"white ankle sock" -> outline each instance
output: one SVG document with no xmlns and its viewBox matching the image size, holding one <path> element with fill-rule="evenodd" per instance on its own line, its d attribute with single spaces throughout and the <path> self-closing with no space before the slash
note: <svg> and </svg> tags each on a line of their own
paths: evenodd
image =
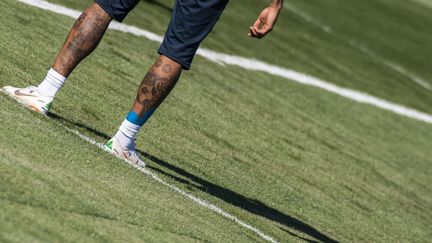
<svg viewBox="0 0 432 243">
<path fill-rule="evenodd" d="M 64 77 L 53 69 L 51 68 L 48 72 L 44 80 L 40 83 L 38 87 L 38 91 L 41 95 L 50 97 L 54 97 L 59 90 L 63 85 L 65 82 L 67 78 Z"/>
<path fill-rule="evenodd" d="M 125 119 L 122 123 L 118 131 L 115 136 L 119 142 L 122 149 L 130 149 L 132 145 L 141 127 L 141 126 L 132 123 Z"/>
</svg>

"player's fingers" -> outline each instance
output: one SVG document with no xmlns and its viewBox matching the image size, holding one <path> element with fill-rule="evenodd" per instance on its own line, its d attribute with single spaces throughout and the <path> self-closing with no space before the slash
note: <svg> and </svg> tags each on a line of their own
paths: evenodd
<svg viewBox="0 0 432 243">
<path fill-rule="evenodd" d="M 249 29 L 248 36 L 253 37 L 254 37 L 254 33 L 252 31 L 252 27 L 249 27 Z"/>
<path fill-rule="evenodd" d="M 261 33 L 259 28 L 255 27 L 251 28 L 253 29 L 253 34 L 254 32 L 255 37 L 259 39 L 263 37 L 263 34 Z"/>
<path fill-rule="evenodd" d="M 260 39 L 261 38 L 264 36 L 259 32 L 259 29 L 254 27 L 254 32 L 256 36 L 256 38 Z"/>
<path fill-rule="evenodd" d="M 252 37 L 257 37 L 258 35 L 256 31 L 256 28 L 252 26 L 249 28 L 249 35 Z"/>
<path fill-rule="evenodd" d="M 262 23 L 259 17 L 258 17 L 254 24 L 251 26 L 258 28 L 259 28 L 259 27 L 261 24 Z"/>
<path fill-rule="evenodd" d="M 258 34 L 263 35 L 265 35 L 272 31 L 273 27 L 272 25 L 267 24 L 265 25 L 260 29 L 257 30 Z"/>
</svg>

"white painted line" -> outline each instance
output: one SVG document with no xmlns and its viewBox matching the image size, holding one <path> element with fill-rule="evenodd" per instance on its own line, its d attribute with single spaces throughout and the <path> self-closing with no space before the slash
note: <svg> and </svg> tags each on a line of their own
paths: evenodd
<svg viewBox="0 0 432 243">
<path fill-rule="evenodd" d="M 426 7 L 432 8 L 432 1 L 428 0 L 413 0 L 416 2 L 421 4 Z"/>
<path fill-rule="evenodd" d="M 233 221 L 237 224 L 255 233 L 260 237 L 265 240 L 274 243 L 278 242 L 275 239 L 268 235 L 267 235 L 260 230 L 254 227 L 249 224 L 244 222 L 231 214 L 225 211 L 221 208 L 204 200 L 197 197 L 173 185 L 168 183 L 160 178 L 159 176 L 152 172 L 148 169 L 140 167 L 126 160 L 122 160 L 133 167 L 138 170 L 149 176 L 154 180 L 165 186 L 169 187 L 171 189 L 201 206 L 209 209 L 219 214 L 228 219 Z M 93 139 L 82 134 L 78 131 L 72 129 L 60 124 L 64 128 L 70 132 L 76 135 L 85 141 L 102 149 L 105 148 L 103 144 L 99 143 Z"/>
<path fill-rule="evenodd" d="M 295 7 L 294 5 L 288 3 L 283 6 L 290 10 L 295 14 L 310 24 L 316 27 L 322 31 L 335 36 L 340 39 L 344 39 L 346 43 L 347 43 L 354 48 L 361 52 L 381 61 L 383 64 L 389 68 L 413 81 L 424 88 L 432 91 L 432 85 L 428 82 L 415 74 L 407 70 L 401 66 L 395 63 L 381 57 L 376 54 L 371 50 L 365 46 L 360 44 L 354 40 L 348 40 L 342 37 L 333 31 L 331 27 L 320 22 L 316 20 L 311 16 Z"/>
<path fill-rule="evenodd" d="M 215 52 L 204 48 L 199 48 L 197 54 L 217 63 L 227 64 L 241 67 L 250 70 L 263 72 L 289 79 L 298 83 L 304 84 L 320 88 L 358 102 L 372 105 L 395 113 L 407 117 L 429 123 L 432 123 L 432 115 L 375 97 L 365 93 L 341 87 L 309 75 L 292 70 L 273 65 L 257 60 L 250 59 L 242 57 Z M 77 18 L 80 14 L 80 12 L 55 4 L 42 0 L 18 0 L 18 1 L 40 8 L 64 15 L 74 18 Z M 163 37 L 142 29 L 124 24 L 113 22 L 109 28 L 127 33 L 148 38 L 149 40 L 161 42 Z M 330 31 L 330 27 L 323 27 L 325 31 Z"/>
</svg>

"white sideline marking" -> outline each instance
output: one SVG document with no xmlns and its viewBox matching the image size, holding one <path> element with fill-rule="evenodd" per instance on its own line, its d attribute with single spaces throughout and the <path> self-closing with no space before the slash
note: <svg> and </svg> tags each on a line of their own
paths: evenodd
<svg viewBox="0 0 432 243">
<path fill-rule="evenodd" d="M 372 105 L 395 113 L 404 116 L 429 123 L 432 123 L 432 115 L 375 97 L 365 93 L 346 88 L 341 87 L 309 75 L 292 70 L 273 65 L 257 60 L 250 59 L 242 57 L 215 52 L 201 47 L 197 52 L 197 54 L 217 63 L 227 64 L 244 68 L 250 70 L 263 72 L 278 76 L 300 83 L 320 88 L 358 102 Z M 43 9 L 74 18 L 78 18 L 81 12 L 42 0 L 16 0 L 24 3 Z M 161 42 L 163 37 L 142 29 L 132 26 L 115 22 L 111 22 L 109 28 L 139 36 L 145 37 L 152 41 Z M 325 28 L 327 32 L 331 30 L 329 28 Z"/>
<path fill-rule="evenodd" d="M 398 73 L 410 79 L 424 88 L 432 91 L 432 85 L 428 82 L 420 77 L 410 72 L 401 66 L 395 63 L 380 57 L 368 48 L 360 44 L 354 40 L 346 40 L 346 44 L 347 43 L 354 48 L 368 55 L 381 61 L 384 65 Z M 288 3 L 283 6 L 290 10 L 295 14 L 300 17 L 307 22 L 325 32 L 331 34 L 340 38 L 340 36 L 333 31 L 330 26 L 321 23 L 309 15 L 300 10 L 293 5 Z"/>
<path fill-rule="evenodd" d="M 137 165 L 133 164 L 126 160 L 123 161 L 132 166 L 136 169 L 142 172 L 161 184 L 170 188 L 176 192 L 196 203 L 217 213 L 228 219 L 233 221 L 239 225 L 255 233 L 265 240 L 274 243 L 278 242 L 270 236 L 265 234 L 263 232 L 247 223 L 246 223 L 217 206 L 195 196 L 171 184 L 170 184 L 163 180 L 158 176 L 156 174 L 145 168 L 139 167 Z M 99 143 L 93 139 L 84 135 L 77 131 L 60 124 L 64 128 L 89 143 L 98 147 L 103 150 L 104 144 Z"/>
<path fill-rule="evenodd" d="M 432 2 L 428 0 L 413 0 L 416 2 L 422 4 L 422 5 L 427 7 L 432 8 Z"/>
</svg>

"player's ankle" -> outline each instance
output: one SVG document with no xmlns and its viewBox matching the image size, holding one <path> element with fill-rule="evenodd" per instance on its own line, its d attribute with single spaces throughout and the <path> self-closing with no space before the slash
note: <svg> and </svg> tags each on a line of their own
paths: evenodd
<svg viewBox="0 0 432 243">
<path fill-rule="evenodd" d="M 56 71 L 52 68 L 47 72 L 47 74 L 44 80 L 39 84 L 38 89 L 39 94 L 43 96 L 50 97 L 55 97 L 56 94 L 64 84 L 67 78 L 63 76 Z"/>
<path fill-rule="evenodd" d="M 134 141 L 135 143 L 135 138 L 132 138 L 123 133 L 121 130 L 118 130 L 114 137 L 116 139 L 116 143 L 117 141 L 119 147 L 124 150 L 130 150 L 133 146 Z"/>
</svg>

